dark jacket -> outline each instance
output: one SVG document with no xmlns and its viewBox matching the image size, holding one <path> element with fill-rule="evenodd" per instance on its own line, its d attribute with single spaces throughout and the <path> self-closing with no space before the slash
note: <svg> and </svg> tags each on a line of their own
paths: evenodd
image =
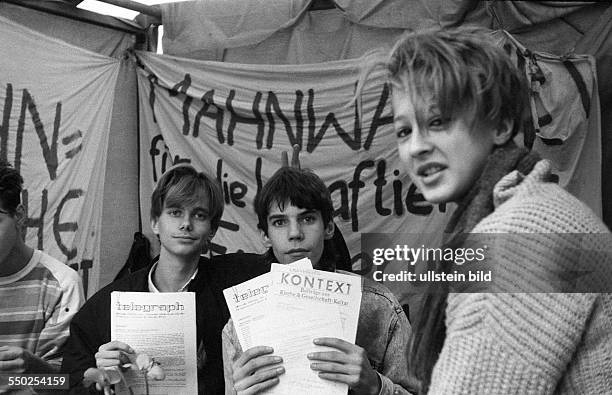
<svg viewBox="0 0 612 395">
<path fill-rule="evenodd" d="M 188 290 L 196 293 L 196 323 L 198 348 L 204 347 L 206 357 L 203 366 L 198 369 L 198 383 L 199 393 L 208 394 L 222 394 L 224 390 L 223 365 L 221 347 L 221 332 L 230 315 L 222 293 L 223 289 L 250 279 L 269 270 L 269 265 L 262 265 L 261 255 L 238 253 L 234 254 L 216 256 L 211 259 L 201 258 L 197 275 L 188 286 Z M 110 293 L 114 291 L 148 292 L 148 278 L 149 266 L 118 280 L 103 288 L 91 297 L 74 317 L 70 327 L 70 336 L 66 344 L 63 359 L 62 372 L 70 374 L 71 393 L 89 393 L 82 385 L 83 374 L 88 368 L 96 366 L 95 354 L 100 346 L 110 341 Z"/>
</svg>

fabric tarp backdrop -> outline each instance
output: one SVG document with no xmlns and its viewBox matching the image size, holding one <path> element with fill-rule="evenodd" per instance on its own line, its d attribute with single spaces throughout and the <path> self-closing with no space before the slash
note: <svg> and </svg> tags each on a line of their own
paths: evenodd
<svg viewBox="0 0 612 395">
<path fill-rule="evenodd" d="M 574 195 L 578 197 L 600 216 L 602 212 L 601 189 L 601 135 L 600 110 L 594 57 L 587 55 L 573 55 L 559 56 L 530 50 L 526 48 L 507 32 L 500 37 L 500 43 L 509 53 L 517 65 L 525 74 L 526 80 L 531 83 L 530 102 L 534 134 L 524 137 L 525 144 L 553 163 L 553 172 L 559 176 L 559 184 Z"/>
<path fill-rule="evenodd" d="M 0 68 L 2 72 L 0 83 L 0 108 L 2 112 L 0 131 L 0 157 L 9 161 L 20 171 L 25 180 L 23 202 L 27 210 L 27 244 L 43 250 L 75 268 L 88 261 L 89 275 L 83 282 L 90 293 L 98 289 L 98 274 L 100 270 L 100 234 L 106 158 L 114 90 L 120 64 L 118 60 L 90 52 L 31 30 L 0 16 Z"/>
<path fill-rule="evenodd" d="M 429 2 L 409 1 L 410 7 L 406 7 L 405 0 L 336 0 L 338 8 L 309 12 L 310 0 L 266 0 L 232 1 L 204 0 L 161 4 L 164 31 L 163 46 L 166 54 L 199 59 L 241 63 L 293 64 L 316 63 L 334 60 L 358 58 L 370 49 L 392 44 L 408 27 L 414 29 L 434 26 L 437 22 L 434 16 L 440 13 L 443 2 L 437 1 Z"/>
</svg>

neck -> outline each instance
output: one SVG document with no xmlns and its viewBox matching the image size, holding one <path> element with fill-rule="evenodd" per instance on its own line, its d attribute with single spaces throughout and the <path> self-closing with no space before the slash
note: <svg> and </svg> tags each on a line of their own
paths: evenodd
<svg viewBox="0 0 612 395">
<path fill-rule="evenodd" d="M 185 285 L 197 268 L 200 257 L 199 254 L 192 257 L 177 257 L 170 254 L 163 248 L 160 252 L 160 256 L 153 278 L 154 283 L 158 290 L 162 292 L 175 292 Z"/>
<path fill-rule="evenodd" d="M 311 261 L 311 263 L 314 269 L 332 272 L 336 271 L 336 266 L 334 262 L 330 260 L 325 258 L 325 250 L 320 259 L 317 262 Z M 264 253 L 265 258 L 268 263 L 279 262 L 274 253 L 271 247 L 266 251 L 268 252 Z"/>
<path fill-rule="evenodd" d="M 6 257 L 4 261 L 0 263 L 0 276 L 3 277 L 11 275 L 16 273 L 23 269 L 27 264 L 32 257 L 33 253 L 33 249 L 29 247 L 24 243 L 17 243 L 12 249 Z"/>
<path fill-rule="evenodd" d="M 469 233 L 477 223 L 494 210 L 493 193 L 494 188 L 498 181 L 512 171 L 517 170 L 525 174 L 529 172 L 538 159 L 537 155 L 530 153 L 527 149 L 518 147 L 511 139 L 507 144 L 496 147 L 489 156 L 485 165 L 479 177 L 465 195 L 455 203 L 459 204 L 448 222 L 444 232 L 450 235 L 458 233 Z M 447 236 L 445 242 L 451 237 Z"/>
</svg>

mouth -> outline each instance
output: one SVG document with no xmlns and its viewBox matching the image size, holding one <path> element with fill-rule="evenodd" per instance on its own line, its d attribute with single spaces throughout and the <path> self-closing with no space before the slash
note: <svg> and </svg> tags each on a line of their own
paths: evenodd
<svg viewBox="0 0 612 395">
<path fill-rule="evenodd" d="M 174 236 L 172 237 L 179 240 L 190 241 L 195 241 L 198 239 L 190 236 Z"/>
<path fill-rule="evenodd" d="M 288 250 L 286 254 L 291 256 L 294 257 L 303 257 L 307 255 L 309 251 L 309 250 L 301 248 L 298 248 L 294 249 Z"/>
<path fill-rule="evenodd" d="M 416 175 L 421 178 L 425 183 L 435 181 L 438 175 L 447 168 L 445 165 L 435 162 L 431 162 L 420 166 L 417 169 Z"/>
</svg>

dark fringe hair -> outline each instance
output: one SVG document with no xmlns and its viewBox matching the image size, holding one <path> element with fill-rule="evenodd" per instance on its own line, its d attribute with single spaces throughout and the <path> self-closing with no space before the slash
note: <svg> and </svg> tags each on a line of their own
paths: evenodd
<svg viewBox="0 0 612 395">
<path fill-rule="evenodd" d="M 6 210 L 9 214 L 14 215 L 21 201 L 21 194 L 23 187 L 23 179 L 19 172 L 15 169 L 7 162 L 3 160 L 0 160 L 0 209 Z"/>
<path fill-rule="evenodd" d="M 320 210 L 325 225 L 332 220 L 333 212 L 333 205 L 330 193 L 323 181 L 313 172 L 309 169 L 299 169 L 291 167 L 282 167 L 274 173 L 257 194 L 254 201 L 254 209 L 258 218 L 258 227 L 267 234 L 268 229 L 267 218 L 273 203 L 276 204 L 282 211 L 286 202 L 290 202 L 294 206 L 305 209 Z"/>
</svg>

